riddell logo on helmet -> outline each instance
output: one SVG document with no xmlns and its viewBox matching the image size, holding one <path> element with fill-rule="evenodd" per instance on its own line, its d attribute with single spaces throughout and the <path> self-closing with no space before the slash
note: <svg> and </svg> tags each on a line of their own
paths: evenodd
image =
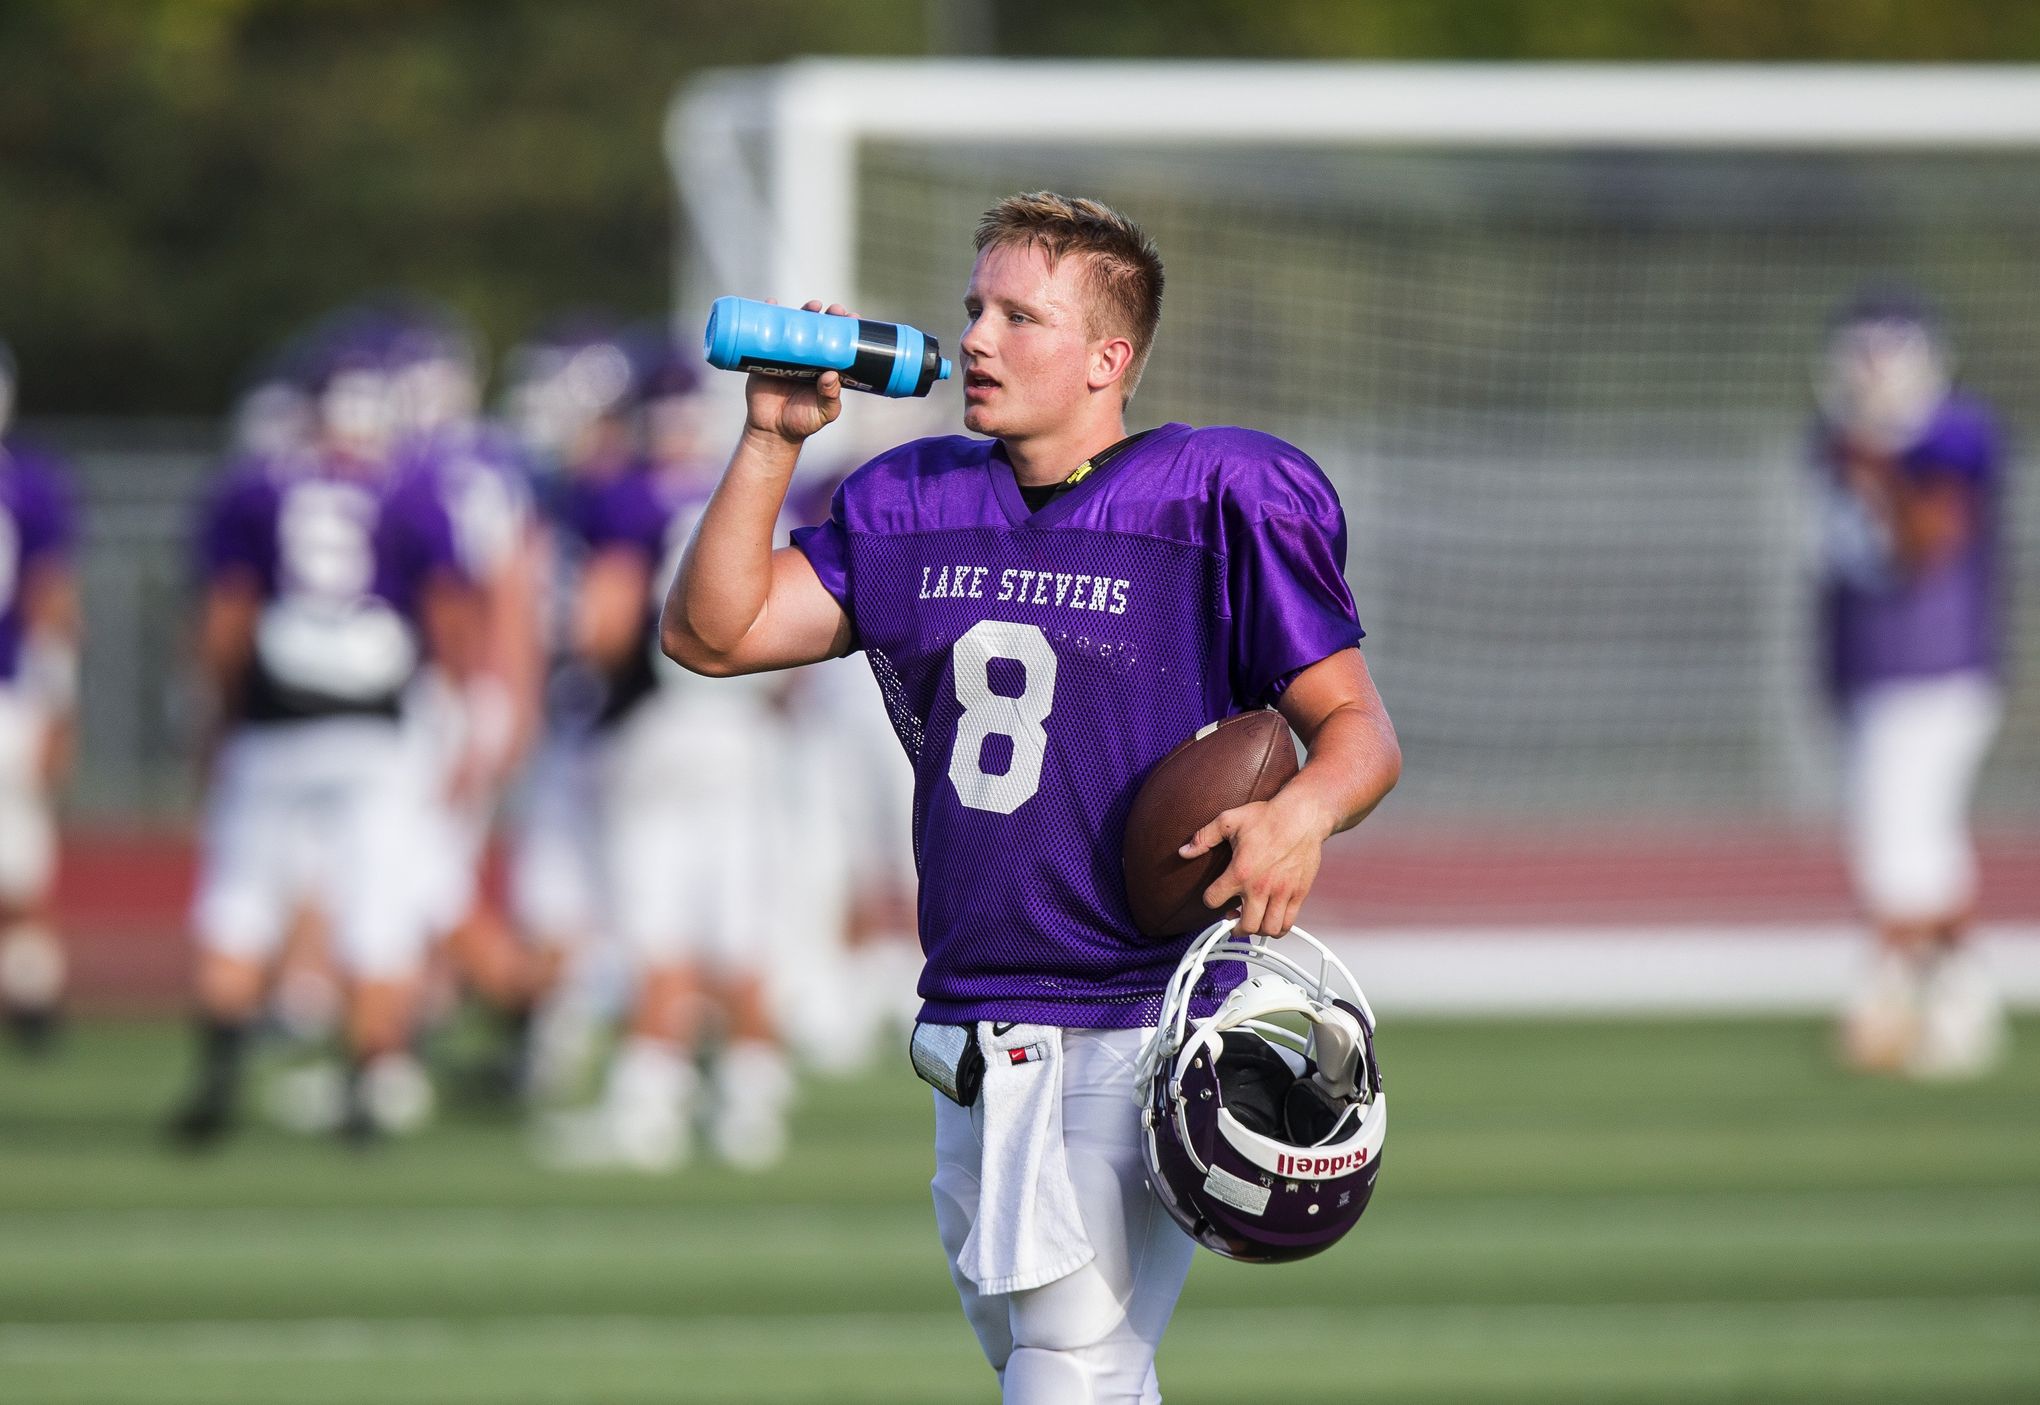
<svg viewBox="0 0 2040 1405">
<path fill-rule="evenodd" d="M 1357 1169 L 1365 1165 L 1368 1159 L 1368 1148 L 1362 1147 L 1352 1152 L 1334 1156 L 1321 1157 L 1278 1155 L 1276 1168 L 1277 1174 L 1322 1178 Z"/>
</svg>

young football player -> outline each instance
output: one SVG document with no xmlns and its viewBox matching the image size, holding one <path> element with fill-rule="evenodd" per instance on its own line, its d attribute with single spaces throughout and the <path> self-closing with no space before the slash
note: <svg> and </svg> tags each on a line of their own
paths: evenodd
<svg viewBox="0 0 2040 1405">
<path fill-rule="evenodd" d="M 464 686 L 427 658 L 405 707 L 415 749 L 414 772 L 421 782 L 419 856 L 432 929 L 466 984 L 511 1026 L 513 1071 L 534 991 L 528 955 L 482 887 L 481 870 L 497 799 L 537 732 L 543 654 L 539 625 L 539 537 L 527 476 L 513 440 L 481 417 L 480 369 L 473 337 L 452 316 L 430 307 L 406 308 L 393 329 L 387 359 L 398 423 L 393 459 L 398 476 L 418 475 L 444 502 L 465 572 L 481 589 L 479 668 Z"/>
<path fill-rule="evenodd" d="M 599 673 L 573 648 L 573 621 L 598 506 L 639 455 L 634 423 L 638 368 L 618 329 L 606 319 L 578 316 L 552 325 L 514 349 L 506 361 L 504 412 L 533 474 L 541 547 L 540 638 L 544 668 L 541 732 L 511 808 L 510 906 L 529 956 L 528 976 L 535 1005 L 523 1072 L 523 1093 L 542 1103 L 576 1091 L 613 1000 L 607 950 L 594 941 L 603 932 L 594 733 L 606 686 Z"/>
<path fill-rule="evenodd" d="M 606 680 L 598 767 L 605 906 L 630 965 L 633 991 L 627 1026 L 598 1105 L 553 1119 L 548 1153 L 558 1164 L 668 1170 L 687 1159 L 698 1091 L 707 1091 L 712 1151 L 741 1169 L 762 1169 L 780 1160 L 791 1080 L 767 1009 L 764 942 L 772 887 L 771 799 L 779 726 L 765 686 L 713 685 L 687 674 L 659 654 L 656 625 L 666 583 L 716 481 L 716 465 L 702 454 L 702 404 L 694 362 L 662 345 L 644 374 L 645 462 L 613 484 L 594 515 L 574 623 L 575 648 Z M 716 1038 L 712 1087 L 699 1090 L 696 1058 L 712 1016 Z"/>
<path fill-rule="evenodd" d="M 1127 219 L 1097 202 L 1041 193 L 1004 199 L 979 223 L 961 349 L 967 436 L 918 440 L 871 460 L 838 491 L 831 519 L 774 553 L 771 530 L 802 444 L 841 413 L 838 376 L 803 382 L 752 376 L 742 437 L 683 560 L 664 613 L 663 643 L 673 658 L 706 675 L 746 674 L 863 650 L 914 765 L 924 1023 L 963 1027 L 986 1067 L 968 1107 L 935 1093 L 935 1216 L 964 1308 L 1009 1403 L 1159 1400 L 1153 1357 L 1189 1267 L 1192 1245 L 1146 1186 L 1134 1095 L 1134 1058 L 1190 937 L 1144 940 L 1131 919 L 1118 863 L 1123 826 L 1136 787 L 1157 760 L 1205 724 L 1247 708 L 1275 704 L 1308 746 L 1308 763 L 1273 799 L 1229 810 L 1185 842 L 1186 857 L 1230 842 L 1233 857 L 1206 895 L 1255 935 L 1285 933 L 1313 884 L 1325 839 L 1371 812 L 1400 773 L 1395 735 L 1357 647 L 1362 635 L 1343 574 L 1346 527 L 1330 482 L 1299 449 L 1251 430 L 1166 424 L 1130 436 L 1124 416 L 1160 321 L 1162 266 L 1152 243 Z"/>
<path fill-rule="evenodd" d="M 780 852 L 800 856 L 775 872 L 773 933 L 780 954 L 772 969 L 774 1010 L 801 1063 L 841 1075 L 870 1067 L 886 1037 L 919 1009 L 912 990 L 922 957 L 912 937 L 912 767 L 900 753 L 887 711 L 859 661 L 845 656 L 784 674 L 782 758 L 775 795 Z M 821 473 L 806 464 L 790 495 L 788 521 L 806 526 L 827 521 L 836 489 L 854 464 Z"/>
<path fill-rule="evenodd" d="M 56 854 L 50 795 L 68 768 L 74 732 L 79 626 L 78 595 L 70 558 L 74 529 L 71 497 L 54 459 L 10 434 L 17 378 L 12 352 L 0 343 L 0 1007 L 22 1048 L 39 1052 L 54 1034 L 66 967 L 49 906 Z"/>
<path fill-rule="evenodd" d="M 197 945 L 197 1077 L 170 1130 L 192 1146 L 214 1143 L 234 1125 L 247 1046 L 285 937 L 308 911 L 321 919 L 347 987 L 345 1037 L 352 1063 L 340 1128 L 357 1140 L 413 1124 L 429 1104 L 430 1090 L 409 1051 L 413 1000 L 428 926 L 420 883 L 405 848 L 414 842 L 417 787 L 401 727 L 402 700 L 420 659 L 428 655 L 457 679 L 471 676 L 479 633 L 477 594 L 464 571 L 445 504 L 418 479 L 397 479 L 388 468 L 390 401 L 380 350 L 343 342 L 332 347 L 315 383 L 321 434 L 311 453 L 243 464 L 229 474 L 206 508 L 198 544 L 203 591 L 198 645 L 216 716 L 194 929 Z"/>
<path fill-rule="evenodd" d="M 1945 349 L 1929 316 L 1908 296 L 1864 298 L 1837 319 L 1822 366 L 1816 457 L 1826 498 L 1823 608 L 1827 685 L 1846 727 L 1849 853 L 1858 894 L 1876 933 L 1876 949 L 1867 977 L 1843 1015 L 1842 1053 L 1857 1068 L 1943 1078 L 1975 1076 L 1997 1062 L 2005 1042 L 2004 1010 L 1968 942 L 1977 900 L 1977 865 L 1967 817 L 1971 789 L 1999 722 L 2002 648 L 2001 447 L 1991 414 L 1978 400 L 1952 392 Z"/>
</svg>

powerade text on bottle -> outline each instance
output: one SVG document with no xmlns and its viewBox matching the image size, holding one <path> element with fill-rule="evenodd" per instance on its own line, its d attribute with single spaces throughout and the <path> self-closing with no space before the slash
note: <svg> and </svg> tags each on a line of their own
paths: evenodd
<svg viewBox="0 0 2040 1405">
<path fill-rule="evenodd" d="M 713 303 L 704 338 L 706 360 L 716 368 L 809 379 L 834 369 L 847 387 L 892 397 L 926 396 L 936 381 L 951 377 L 951 363 L 941 356 L 938 340 L 911 326 L 824 314 L 726 295 Z"/>
</svg>

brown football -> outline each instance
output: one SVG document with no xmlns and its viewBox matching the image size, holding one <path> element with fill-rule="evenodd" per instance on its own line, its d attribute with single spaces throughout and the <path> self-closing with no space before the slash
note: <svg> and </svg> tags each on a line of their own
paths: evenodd
<svg viewBox="0 0 2040 1405">
<path fill-rule="evenodd" d="M 1132 913 L 1141 932 L 1154 938 L 1199 930 L 1221 915 L 1204 905 L 1202 894 L 1231 861 L 1228 843 L 1193 861 L 1180 858 L 1178 850 L 1195 832 L 1225 810 L 1272 797 L 1298 770 L 1292 733 L 1280 713 L 1264 709 L 1243 713 L 1204 727 L 1158 762 L 1143 781 L 1129 813 L 1123 843 L 1123 871 Z"/>
</svg>

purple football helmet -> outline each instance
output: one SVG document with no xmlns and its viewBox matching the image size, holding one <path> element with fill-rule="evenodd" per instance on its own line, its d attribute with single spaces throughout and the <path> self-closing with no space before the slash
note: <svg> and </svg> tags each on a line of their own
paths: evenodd
<svg viewBox="0 0 2040 1405">
<path fill-rule="evenodd" d="M 1144 1149 L 1153 1188 L 1172 1217 L 1199 1243 L 1232 1260 L 1267 1263 L 1305 1258 L 1332 1245 L 1357 1223 L 1374 1191 L 1386 1128 L 1386 1107 L 1373 1048 L 1374 1019 L 1363 994 L 1346 967 L 1317 939 L 1297 928 L 1278 940 L 1282 948 L 1304 947 L 1301 963 L 1263 938 L 1238 938 L 1230 918 L 1207 929 L 1188 950 L 1165 993 L 1159 1025 L 1139 1057 L 1136 1093 L 1143 1107 Z M 1194 1018 L 1190 1010 L 1213 967 L 1238 962 L 1247 971 L 1208 1017 Z"/>
</svg>

